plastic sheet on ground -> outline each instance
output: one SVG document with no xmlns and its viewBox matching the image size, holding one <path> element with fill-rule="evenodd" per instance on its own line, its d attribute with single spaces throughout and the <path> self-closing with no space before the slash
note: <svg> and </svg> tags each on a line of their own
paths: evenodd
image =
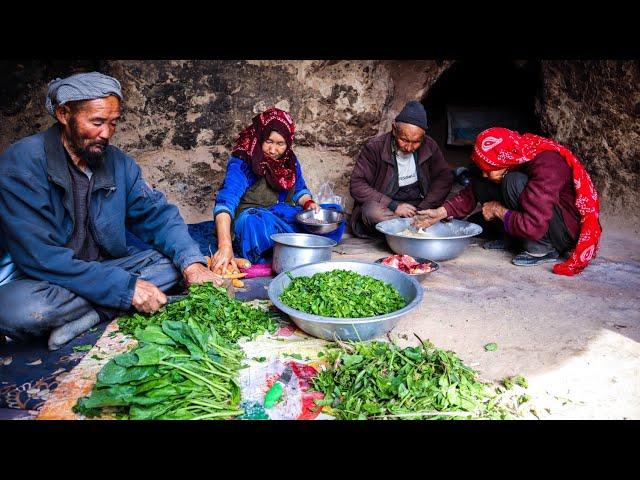
<svg viewBox="0 0 640 480">
<path fill-rule="evenodd" d="M 239 343 L 246 355 L 245 363 L 249 367 L 240 370 L 240 382 L 242 397 L 241 407 L 245 409 L 245 414 L 237 418 L 239 419 L 301 420 L 324 419 L 333 419 L 333 417 L 321 412 L 321 408 L 314 403 L 315 399 L 324 398 L 321 392 L 311 392 L 311 380 L 319 369 L 322 363 L 318 353 L 330 342 L 308 336 L 293 325 L 282 326 L 274 335 L 262 335 L 253 340 Z M 282 397 L 273 407 L 264 409 L 264 396 L 287 368 L 291 367 L 293 372 L 290 380 L 285 384 Z"/>
</svg>

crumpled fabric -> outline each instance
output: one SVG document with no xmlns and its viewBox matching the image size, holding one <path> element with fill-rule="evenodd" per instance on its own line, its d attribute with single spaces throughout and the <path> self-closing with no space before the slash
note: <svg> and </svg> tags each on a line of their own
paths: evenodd
<svg viewBox="0 0 640 480">
<path fill-rule="evenodd" d="M 247 259 L 253 264 L 270 262 L 270 250 L 274 245 L 271 235 L 279 233 L 302 233 L 301 229 L 296 225 L 295 216 L 301 209 L 301 207 L 294 207 L 280 202 L 267 208 L 249 208 L 242 212 L 237 218 L 234 224 L 234 251 L 238 253 L 239 257 Z"/>
</svg>

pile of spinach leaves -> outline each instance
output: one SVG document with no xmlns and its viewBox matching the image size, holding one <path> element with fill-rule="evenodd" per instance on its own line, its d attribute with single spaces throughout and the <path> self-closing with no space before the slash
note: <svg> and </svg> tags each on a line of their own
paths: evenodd
<svg viewBox="0 0 640 480">
<path fill-rule="evenodd" d="M 421 346 L 401 348 L 392 343 L 373 341 L 350 343 L 338 342 L 339 348 L 325 350 L 322 354 L 327 359 L 329 367 L 322 370 L 312 380 L 312 388 L 325 394 L 324 399 L 315 401 L 320 406 L 331 406 L 333 415 L 340 419 L 472 419 L 503 419 L 509 417 L 510 411 L 499 402 L 499 393 L 488 385 L 477 380 L 475 371 L 467 366 L 453 353 L 436 348 L 429 342 L 421 342 Z"/>
<path fill-rule="evenodd" d="M 80 398 L 73 410 L 89 417 L 110 413 L 117 418 L 132 419 L 211 419 L 236 417 L 244 412 L 239 408 L 240 392 L 237 379 L 244 353 L 235 342 L 242 337 L 253 338 L 266 330 L 273 333 L 278 325 L 274 315 L 229 298 L 225 289 L 207 283 L 200 285 L 192 285 L 186 298 L 168 305 L 151 316 L 136 314 L 119 318 L 118 323 L 120 331 L 134 336 L 138 341 L 137 347 L 110 360 L 98 374 L 97 382 L 89 397 Z"/>
<path fill-rule="evenodd" d="M 101 416 L 105 411 L 121 419 L 221 419 L 234 417 L 243 413 L 238 407 L 240 400 L 240 388 L 237 381 L 237 373 L 241 366 L 243 351 L 233 344 L 222 338 L 213 327 L 189 319 L 185 321 L 164 320 L 160 325 L 153 323 L 137 331 L 138 346 L 132 350 L 114 357 L 100 370 L 94 388 L 88 397 L 80 398 L 73 410 L 88 417 Z"/>
<path fill-rule="evenodd" d="M 277 329 L 278 323 L 276 319 L 277 315 L 247 305 L 241 301 L 228 298 L 225 288 L 215 287 L 211 282 L 200 285 L 190 285 L 189 294 L 186 298 L 170 304 L 151 316 L 147 316 L 137 313 L 119 318 L 118 322 L 119 330 L 125 333 L 135 335 L 137 329 L 142 328 L 151 323 L 160 324 L 165 320 L 181 320 L 185 321 L 190 318 L 202 325 L 209 325 L 214 327 L 219 335 L 230 341 L 235 342 L 242 337 L 253 338 L 266 330 L 272 333 Z"/>
<path fill-rule="evenodd" d="M 406 301 L 394 287 L 378 279 L 351 271 L 338 269 L 327 272 L 317 273 L 309 277 L 291 277 L 291 282 L 284 290 L 280 297 L 281 301 L 292 308 L 304 312 L 322 316 L 338 318 L 357 318 L 383 315 L 400 309 L 406 306 Z"/>
</svg>

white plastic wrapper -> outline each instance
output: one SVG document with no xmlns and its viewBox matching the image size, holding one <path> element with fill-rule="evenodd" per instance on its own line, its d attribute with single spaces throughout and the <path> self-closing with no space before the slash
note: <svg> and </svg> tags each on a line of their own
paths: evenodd
<svg viewBox="0 0 640 480">
<path fill-rule="evenodd" d="M 341 209 L 344 209 L 344 204 L 342 196 L 334 194 L 334 190 L 335 184 L 332 182 L 324 182 L 320 187 L 317 192 L 315 199 L 318 204 L 332 204 L 340 206 Z"/>
</svg>

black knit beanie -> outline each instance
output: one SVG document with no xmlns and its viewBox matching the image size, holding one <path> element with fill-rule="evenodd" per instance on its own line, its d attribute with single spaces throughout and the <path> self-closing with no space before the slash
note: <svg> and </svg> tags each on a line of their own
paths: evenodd
<svg viewBox="0 0 640 480">
<path fill-rule="evenodd" d="M 426 110 L 420 102 L 414 100 L 407 103 L 399 114 L 396 116 L 395 121 L 415 125 L 426 131 L 427 127 L 427 119 Z"/>
</svg>

